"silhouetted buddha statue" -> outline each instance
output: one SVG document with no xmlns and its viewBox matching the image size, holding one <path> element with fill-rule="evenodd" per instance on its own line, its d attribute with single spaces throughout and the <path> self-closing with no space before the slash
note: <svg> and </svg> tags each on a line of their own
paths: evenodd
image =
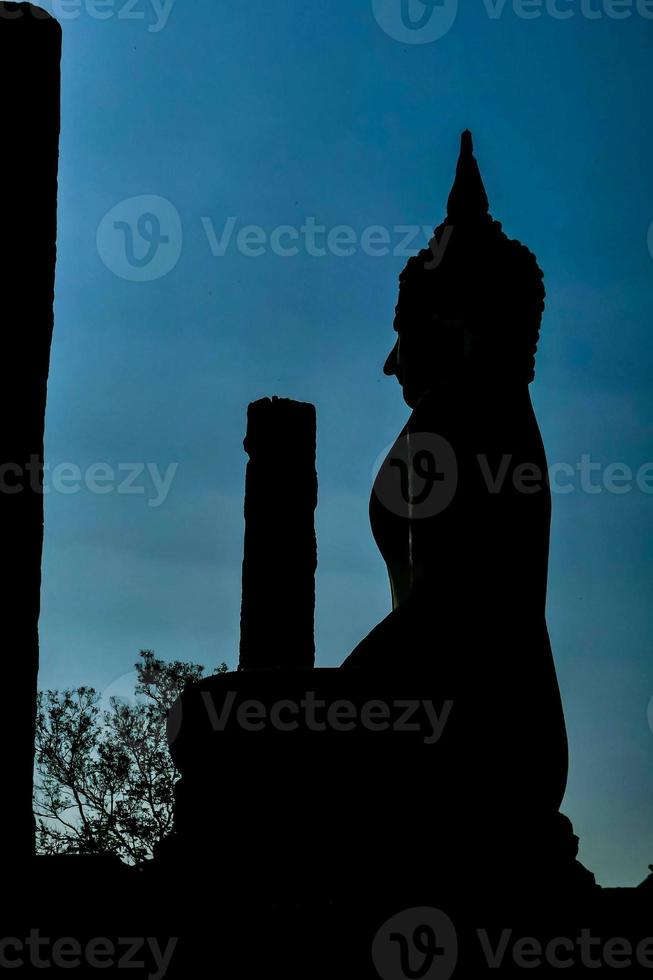
<svg viewBox="0 0 653 980">
<path fill-rule="evenodd" d="M 488 200 L 473 152 L 471 133 L 465 131 L 446 221 L 436 229 L 431 248 L 410 259 L 401 276 L 394 326 L 399 336 L 383 370 L 397 376 L 412 414 L 376 477 L 370 505 L 371 528 L 389 571 L 394 609 L 352 652 L 342 667 L 422 675 L 434 697 L 453 700 L 452 722 L 467 746 L 460 756 L 473 757 L 479 768 L 493 769 L 487 779 L 500 790 L 557 810 L 566 784 L 567 752 L 564 720 L 545 619 L 550 510 L 546 457 L 529 393 L 545 295 L 542 273 L 533 254 L 523 244 L 508 238 L 489 214 Z"/>
<path fill-rule="evenodd" d="M 457 894 L 467 901 L 483 892 L 493 903 L 501 890 L 515 898 L 572 885 L 589 874 L 575 864 L 576 839 L 569 822 L 559 816 L 567 764 L 564 722 L 545 619 L 550 503 L 544 450 L 529 395 L 544 298 L 542 275 L 532 254 L 491 219 L 469 132 L 465 133 L 446 223 L 435 230 L 435 247 L 411 259 L 402 275 L 395 325 L 399 337 L 384 370 L 398 377 L 412 414 L 376 478 L 370 508 L 373 533 L 390 572 L 394 610 L 359 644 L 340 669 L 305 669 L 292 665 L 208 677 L 183 692 L 170 748 L 183 777 L 176 787 L 175 827 L 180 864 L 218 829 L 230 847 L 216 849 L 220 875 L 251 898 L 252 881 L 294 897 L 359 901 L 362 908 L 436 903 Z M 283 722 L 248 728 L 230 700 L 283 712 Z M 329 706 L 330 724 L 310 718 L 317 705 Z M 268 656 L 262 634 L 250 648 L 256 658 Z M 330 715 L 336 709 L 356 718 L 338 726 Z M 307 711 L 289 724 L 286 713 L 299 704 Z"/>
</svg>

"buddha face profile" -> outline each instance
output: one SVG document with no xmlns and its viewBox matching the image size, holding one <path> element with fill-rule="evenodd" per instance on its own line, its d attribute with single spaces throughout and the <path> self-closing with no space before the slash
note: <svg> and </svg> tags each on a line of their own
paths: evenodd
<svg viewBox="0 0 653 980">
<path fill-rule="evenodd" d="M 405 402 L 411 407 L 415 407 L 422 394 L 421 385 L 416 378 L 413 382 L 411 367 L 413 359 L 406 355 L 406 343 L 402 350 L 401 338 L 398 337 L 384 364 L 383 372 L 387 376 L 395 376 L 403 390 Z"/>
<path fill-rule="evenodd" d="M 473 368 L 477 346 L 475 332 L 469 329 L 464 319 L 432 317 L 429 323 L 408 324 L 398 328 L 396 341 L 386 360 L 383 370 L 386 376 L 395 376 L 402 388 L 404 400 L 413 409 L 427 392 L 459 380 Z"/>
</svg>

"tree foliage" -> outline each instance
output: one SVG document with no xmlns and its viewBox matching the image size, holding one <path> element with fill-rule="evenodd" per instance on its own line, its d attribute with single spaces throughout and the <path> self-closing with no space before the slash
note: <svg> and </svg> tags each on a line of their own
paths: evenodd
<svg viewBox="0 0 653 980">
<path fill-rule="evenodd" d="M 172 829 L 174 784 L 179 777 L 167 748 L 165 717 L 184 687 L 204 677 L 204 666 L 178 661 L 168 663 L 156 658 L 153 651 L 141 651 L 134 686 L 134 697 L 129 701 L 113 696 L 104 707 L 99 693 L 91 687 L 40 693 L 37 703 L 35 809 L 39 853 L 114 854 L 133 865 L 151 857 L 157 846 Z M 226 663 L 213 672 L 227 672 Z"/>
</svg>

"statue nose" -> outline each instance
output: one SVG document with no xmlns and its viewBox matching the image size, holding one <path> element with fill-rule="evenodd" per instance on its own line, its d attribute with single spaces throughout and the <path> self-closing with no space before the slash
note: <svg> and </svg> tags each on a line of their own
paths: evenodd
<svg viewBox="0 0 653 980">
<path fill-rule="evenodd" d="M 396 375 L 398 367 L 397 357 L 398 347 L 398 341 L 397 341 L 388 356 L 383 369 L 385 375 L 390 376 Z"/>
</svg>

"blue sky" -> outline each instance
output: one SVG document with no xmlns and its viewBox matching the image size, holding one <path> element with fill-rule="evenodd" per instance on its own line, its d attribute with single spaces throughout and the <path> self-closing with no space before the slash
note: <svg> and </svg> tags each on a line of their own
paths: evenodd
<svg viewBox="0 0 653 980">
<path fill-rule="evenodd" d="M 278 394 L 316 403 L 319 429 L 317 663 L 335 666 L 390 607 L 385 569 L 371 539 L 366 512 L 375 462 L 408 417 L 399 389 L 380 372 L 390 345 L 398 274 L 407 259 L 399 226 L 415 227 L 409 253 L 424 245 L 423 231 L 442 220 L 462 128 L 471 127 L 494 216 L 535 251 L 545 274 L 548 298 L 533 394 L 551 463 L 598 464 L 590 486 L 580 471 L 554 499 L 549 621 L 569 730 L 572 763 L 565 808 L 582 840 L 582 857 L 603 884 L 635 884 L 653 861 L 653 737 L 646 712 L 653 693 L 651 495 L 653 408 L 650 387 L 653 259 L 647 238 L 653 217 L 653 149 L 647 96 L 653 88 L 653 4 L 570 0 L 538 6 L 478 1 L 429 9 L 413 0 L 403 13 L 426 22 L 422 32 L 401 22 L 400 0 L 224 2 L 220 0 L 177 0 L 165 9 L 149 0 L 96 4 L 89 0 L 45 4 L 63 20 L 64 48 L 56 322 L 47 420 L 48 496 L 42 620 L 42 688 L 89 684 L 104 690 L 130 671 L 140 648 L 153 647 L 160 656 L 234 665 L 237 660 L 246 406 L 260 396 Z M 144 211 L 154 215 L 132 245 L 142 267 L 126 262 L 127 231 L 114 230 L 114 219 L 133 224 Z M 606 467 L 615 462 L 631 467 L 633 489 L 622 494 L 606 490 Z M 89 467 L 105 463 L 103 493 L 74 477 Z M 157 493 L 150 474 L 173 474 L 168 493 Z M 312 242 L 303 228 L 312 222 L 331 231 Z M 234 234 L 213 254 L 229 219 Z M 117 492 L 129 472 L 137 493 Z M 157 258 L 145 266 L 149 235 Z M 287 225 L 274 247 L 270 235 Z"/>
</svg>

